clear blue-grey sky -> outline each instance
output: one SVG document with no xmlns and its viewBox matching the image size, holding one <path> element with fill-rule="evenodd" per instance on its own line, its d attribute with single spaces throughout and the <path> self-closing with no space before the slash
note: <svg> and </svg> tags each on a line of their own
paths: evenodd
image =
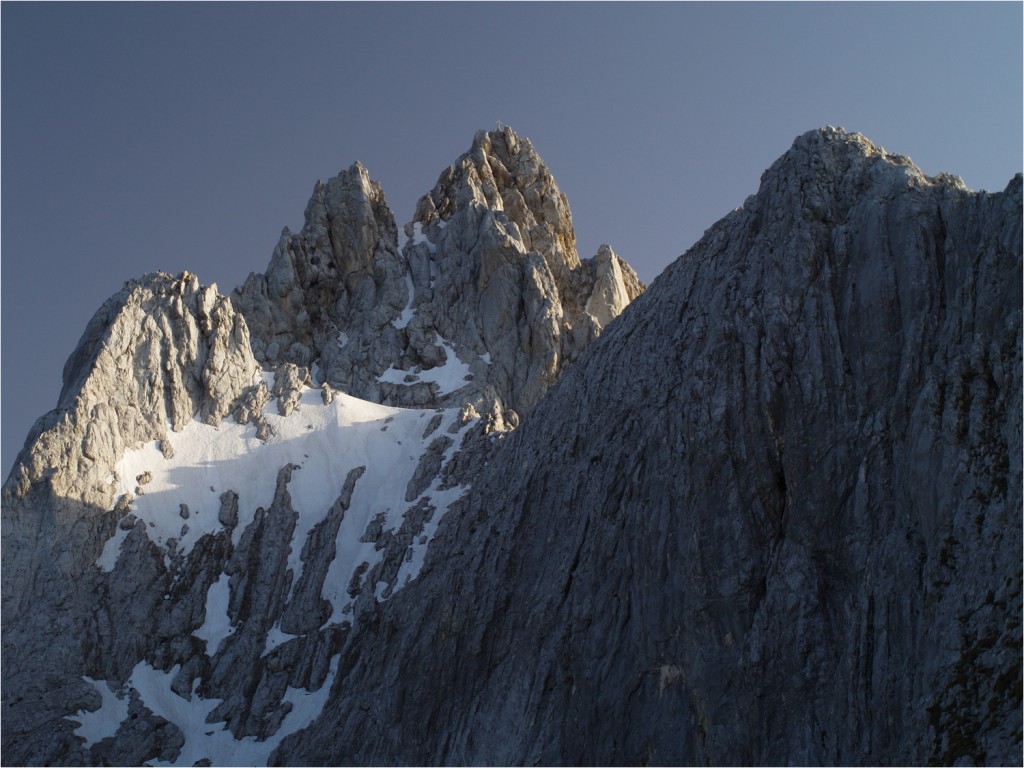
<svg viewBox="0 0 1024 768">
<path fill-rule="evenodd" d="M 713 4 L 682 3 L 60 4 L 2 3 L 2 470 L 6 477 L 33 421 L 56 404 L 63 365 L 95 309 L 126 280 L 156 269 L 193 272 L 226 292 L 266 266 L 283 225 L 298 229 L 313 184 L 360 160 L 382 184 L 400 225 L 410 219 L 416 200 L 471 142 L 475 130 L 503 122 L 531 139 L 569 198 L 582 258 L 607 241 L 649 281 L 699 238 L 704 229 L 756 191 L 760 174 L 804 131 L 829 123 L 861 132 L 889 150 L 907 154 L 927 173 L 953 172 L 974 189 L 1000 190 L 1022 166 L 1022 7 L 1021 3 Z"/>
</svg>

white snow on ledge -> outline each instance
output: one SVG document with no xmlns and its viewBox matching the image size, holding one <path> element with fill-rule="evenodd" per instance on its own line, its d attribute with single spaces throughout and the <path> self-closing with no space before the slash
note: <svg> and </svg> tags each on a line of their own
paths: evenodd
<svg viewBox="0 0 1024 768">
<path fill-rule="evenodd" d="M 419 383 L 433 383 L 437 385 L 439 394 L 449 394 L 458 390 L 465 386 L 472 378 L 469 365 L 462 362 L 455 353 L 454 345 L 437 334 L 438 341 L 446 350 L 446 361 L 444 365 L 429 369 L 416 371 L 403 370 L 392 367 L 383 372 L 377 379 L 381 382 L 408 386 Z M 417 377 L 412 381 L 404 380 L 410 375 Z"/>
<path fill-rule="evenodd" d="M 414 314 L 413 306 L 415 295 L 415 290 L 411 274 L 406 273 L 405 277 L 408 293 L 408 299 L 407 304 L 398 318 L 392 321 L 393 326 L 398 329 L 403 329 L 407 327 Z"/>
<path fill-rule="evenodd" d="M 65 717 L 73 722 L 77 721 L 81 724 L 73 730 L 76 735 L 85 739 L 85 746 L 89 747 L 105 738 L 115 735 L 120 724 L 128 715 L 128 697 L 115 694 L 105 682 L 94 680 L 86 675 L 81 678 L 95 687 L 101 697 L 101 705 L 99 709 L 93 712 L 81 710 L 72 716 Z"/>
<path fill-rule="evenodd" d="M 234 633 L 235 629 L 230 623 L 228 612 L 230 594 L 229 589 L 229 578 L 227 574 L 222 573 L 216 582 L 209 588 L 205 605 L 205 620 L 203 625 L 191 633 L 206 642 L 206 653 L 211 658 L 215 655 L 220 645 L 224 639 Z"/>
<path fill-rule="evenodd" d="M 331 405 L 323 405 L 320 390 L 305 389 L 296 410 L 286 418 L 277 414 L 276 401 L 268 403 L 263 414 L 274 432 L 265 444 L 256 437 L 256 427 L 226 420 L 214 428 L 195 419 L 180 432 L 167 434 L 175 454 L 165 460 L 155 441 L 127 453 L 116 465 L 117 478 L 115 494 L 133 496 L 130 513 L 145 521 L 149 538 L 163 548 L 174 538 L 177 551 L 187 554 L 202 535 L 222 530 L 218 517 L 221 494 L 230 489 L 238 493 L 239 522 L 232 535 L 236 545 L 242 530 L 251 522 L 257 507 L 269 508 L 273 501 L 279 469 L 289 463 L 299 466 L 287 488 L 294 508 L 300 512 L 289 564 L 298 574 L 301 564 L 298 555 L 310 527 L 322 518 L 338 496 L 350 469 L 364 465 L 367 471 L 357 484 L 350 509 L 345 518 L 346 527 L 361 526 L 359 536 L 376 513 L 386 509 L 398 515 L 407 507 L 403 493 L 425 447 L 422 432 L 433 410 L 400 409 L 371 403 L 337 392 Z M 113 569 L 127 532 L 119 530 L 106 544 L 97 564 L 106 572 Z M 443 429 L 458 415 L 456 410 L 447 411 Z M 188 518 L 179 514 L 182 503 L 188 507 Z M 138 478 L 148 472 L 152 478 L 144 484 Z"/>
<path fill-rule="evenodd" d="M 413 234 L 412 239 L 413 245 L 425 244 L 432 255 L 436 254 L 437 251 L 437 247 L 422 230 L 422 222 L 415 222 L 413 225 Z"/>
<path fill-rule="evenodd" d="M 167 672 L 156 670 L 144 661 L 136 665 L 127 683 L 139 694 L 143 704 L 157 716 L 176 724 L 186 739 L 177 758 L 172 762 L 153 760 L 149 764 L 160 766 L 190 766 L 205 758 L 217 766 L 243 766 L 266 765 L 272 752 L 286 736 L 309 726 L 321 712 L 326 702 L 337 671 L 339 656 L 335 655 L 331 660 L 327 676 L 320 688 L 314 692 L 289 687 L 281 702 L 293 705 L 277 731 L 263 742 L 251 736 L 237 740 L 222 722 L 208 723 L 207 718 L 222 700 L 218 699 L 203 699 L 193 690 L 190 701 L 171 690 L 171 685 L 179 670 L 177 665 Z M 87 748 L 102 739 L 115 734 L 120 724 L 128 715 L 128 694 L 118 695 L 110 691 L 105 683 L 83 678 L 92 684 L 102 696 L 102 706 L 94 712 L 80 711 L 67 719 L 81 721 L 82 725 L 75 729 L 76 735 L 85 738 Z"/>
</svg>

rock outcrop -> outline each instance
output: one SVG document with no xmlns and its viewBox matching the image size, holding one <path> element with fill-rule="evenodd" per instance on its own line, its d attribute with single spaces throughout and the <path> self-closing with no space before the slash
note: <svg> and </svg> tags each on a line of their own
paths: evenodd
<svg viewBox="0 0 1024 768">
<path fill-rule="evenodd" d="M 265 274 L 251 274 L 243 286 L 235 291 L 233 301 L 249 322 L 256 359 L 270 369 L 286 362 L 306 368 L 319 362 L 323 381 L 362 397 L 376 385 L 376 376 L 386 370 L 404 346 L 400 331 L 392 324 L 410 300 L 405 280 L 406 266 L 398 248 L 396 226 L 381 189 L 358 162 L 326 183 L 318 182 L 305 211 L 305 226 L 298 235 L 285 228 Z"/>
<path fill-rule="evenodd" d="M 477 134 L 470 150 L 442 173 L 434 189 L 419 201 L 414 219 L 400 235 L 380 189 L 359 163 L 316 188 L 306 211 L 306 224 L 297 236 L 285 230 L 266 274 L 252 274 L 232 298 L 252 329 L 255 356 L 268 367 L 284 362 L 315 367 L 318 380 L 373 402 L 410 407 L 446 407 L 471 402 L 480 413 L 495 413 L 513 424 L 537 403 L 558 377 L 644 287 L 631 268 L 606 245 L 588 262 L 579 261 L 568 203 L 530 143 L 507 129 Z"/>
<path fill-rule="evenodd" d="M 4 761 L 24 764 L 58 762 L 77 754 L 71 726 L 58 715 L 89 703 L 89 687 L 82 680 L 91 650 L 82 641 L 111 641 L 109 636 L 98 638 L 86 628 L 112 607 L 94 563 L 104 540 L 112 536 L 120 522 L 131 528 L 129 498 L 117 498 L 117 463 L 127 450 L 147 441 L 169 446 L 168 433 L 181 430 L 195 419 L 217 426 L 252 390 L 259 367 L 252 355 L 246 324 L 228 300 L 187 273 L 176 278 L 158 273 L 129 283 L 96 312 L 66 366 L 59 407 L 37 422 L 3 490 L 3 557 L 2 566 L 4 685 Z M 162 580 L 144 560 L 119 588 L 130 604 L 122 606 L 117 633 L 149 632 L 145 595 L 161 589 Z M 143 492 L 147 476 L 121 478 Z M 27 737 L 45 726 L 46 739 Z M 117 643 L 105 652 L 117 655 Z"/>
<path fill-rule="evenodd" d="M 1016 764 L 1021 751 L 1021 176 L 999 194 L 973 194 L 953 177 L 926 178 L 904 157 L 887 154 L 861 137 L 830 129 L 805 134 L 763 177 L 761 189 L 659 277 L 538 405 L 443 522 L 418 583 L 383 606 L 377 623 L 357 629 L 347 641 L 331 700 L 318 722 L 282 742 L 277 763 L 500 764 Z"/>
</svg>

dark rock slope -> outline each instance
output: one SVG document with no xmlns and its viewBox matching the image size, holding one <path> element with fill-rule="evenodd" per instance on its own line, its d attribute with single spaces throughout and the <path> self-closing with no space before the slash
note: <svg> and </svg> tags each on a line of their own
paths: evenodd
<svg viewBox="0 0 1024 768">
<path fill-rule="evenodd" d="M 973 193 L 951 176 L 925 177 L 907 158 L 886 153 L 861 137 L 828 128 L 806 134 L 763 175 L 760 192 L 714 226 L 606 331 L 513 434 L 469 494 L 444 518 L 420 577 L 347 637 L 330 701 L 314 725 L 285 739 L 274 758 L 281 763 L 552 764 L 1018 763 L 1021 755 L 1021 176 L 999 194 Z"/>
</svg>

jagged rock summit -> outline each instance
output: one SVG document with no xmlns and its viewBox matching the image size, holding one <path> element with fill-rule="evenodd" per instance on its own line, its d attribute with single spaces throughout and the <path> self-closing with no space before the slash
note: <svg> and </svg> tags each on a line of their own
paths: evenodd
<svg viewBox="0 0 1024 768">
<path fill-rule="evenodd" d="M 358 166 L 317 188 L 301 235 L 285 234 L 265 275 L 255 275 L 228 301 L 165 276 L 148 278 L 101 312 L 72 359 L 61 409 L 40 422 L 3 494 L 4 763 L 99 764 L 784 764 L 1017 763 L 1021 748 L 1022 176 L 1000 193 L 973 193 L 952 176 L 931 177 L 854 133 L 824 128 L 804 135 L 763 175 L 760 190 L 709 230 L 612 323 L 605 322 L 642 287 L 609 249 L 586 263 L 576 258 L 567 206 L 529 144 L 504 131 L 481 135 L 420 203 L 401 244 L 378 189 Z M 156 328 L 107 359 L 117 321 L 136 301 Z M 111 418 L 88 398 L 119 396 L 100 384 L 110 366 L 138 378 Z M 189 409 L 199 417 L 182 426 L 171 417 Z"/>
<path fill-rule="evenodd" d="M 365 399 L 393 405 L 423 407 L 465 403 L 513 424 L 534 406 L 564 370 L 620 311 L 644 289 L 635 272 L 606 245 L 589 262 L 578 259 L 568 203 L 532 145 L 507 129 L 477 133 L 471 149 L 442 174 L 433 190 L 419 201 L 413 221 L 399 234 L 379 188 L 358 163 L 314 190 L 301 234 L 284 233 L 265 274 L 252 274 L 232 300 L 248 321 L 257 360 L 269 365 L 287 361 L 303 367 L 315 362 L 318 379 Z"/>
</svg>

